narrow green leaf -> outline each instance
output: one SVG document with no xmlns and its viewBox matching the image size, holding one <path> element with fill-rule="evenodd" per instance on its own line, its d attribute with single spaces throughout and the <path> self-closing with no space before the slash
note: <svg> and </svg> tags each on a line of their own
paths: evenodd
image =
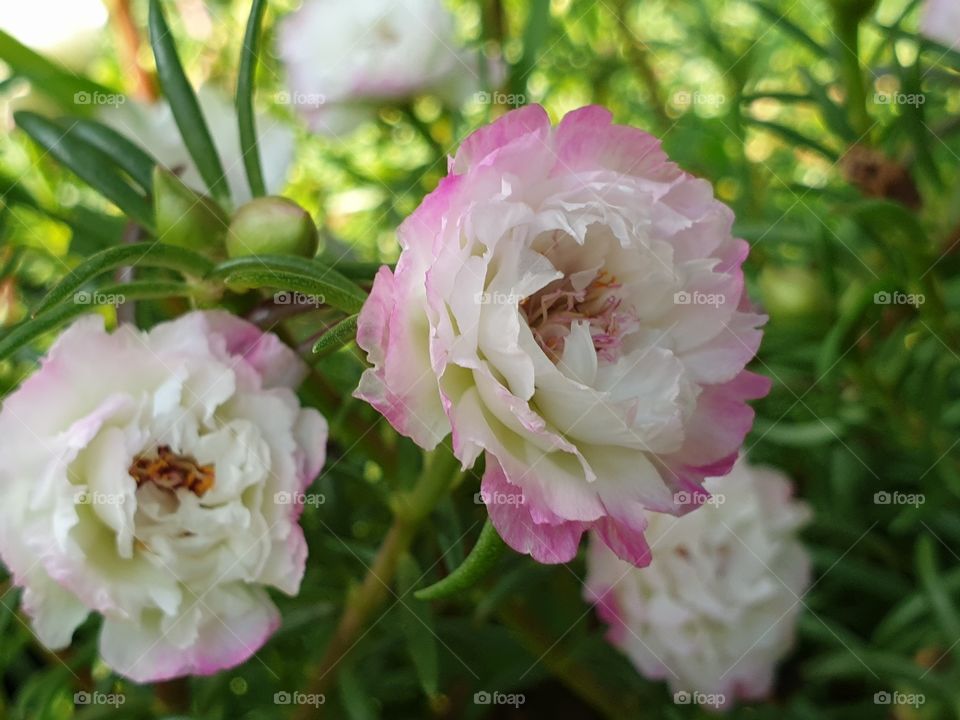
<svg viewBox="0 0 960 720">
<path fill-rule="evenodd" d="M 190 250 L 160 243 L 150 242 L 110 248 L 94 254 L 78 266 L 43 298 L 33 312 L 35 317 L 73 296 L 85 284 L 102 274 L 120 267 L 129 266 L 157 267 L 175 270 L 192 277 L 201 277 L 212 269 L 213 265 L 208 259 Z"/>
<path fill-rule="evenodd" d="M 358 318 L 358 314 L 354 314 L 340 321 L 320 337 L 311 350 L 314 354 L 327 353 L 339 348 L 349 343 L 355 338 Z"/>
<path fill-rule="evenodd" d="M 748 104 L 761 100 L 773 100 L 779 102 L 790 104 L 795 103 L 815 103 L 816 99 L 812 95 L 796 93 L 771 91 L 764 91 L 741 95 L 741 101 Z"/>
<path fill-rule="evenodd" d="M 82 119 L 78 120 L 65 119 L 58 122 L 65 131 L 92 146 L 106 155 L 148 193 L 152 192 L 152 172 L 158 161 L 139 146 L 112 128 L 97 121 Z"/>
<path fill-rule="evenodd" d="M 73 113 L 87 115 L 91 114 L 94 106 L 90 101 L 94 95 L 118 94 L 105 87 L 77 74 L 37 53 L 24 45 L 4 31 L 0 29 L 0 57 L 10 68 L 12 72 L 30 81 L 32 88 L 50 98 Z"/>
<path fill-rule="evenodd" d="M 253 287 L 272 287 L 325 296 L 326 303 L 351 314 L 358 312 L 367 298 L 367 294 L 362 289 L 335 270 L 315 260 L 277 255 L 261 255 L 233 259 L 223 262 L 207 275 L 207 279 L 219 279 L 228 284 L 249 284 Z"/>
<path fill-rule="evenodd" d="M 950 641 L 960 637 L 960 616 L 941 575 L 938 569 L 935 555 L 933 538 L 928 535 L 924 535 L 919 539 L 916 549 L 916 570 L 946 640 Z"/>
<path fill-rule="evenodd" d="M 393 270 L 393 265 L 376 262 L 350 261 L 341 260 L 331 254 L 324 254 L 317 260 L 333 268 L 347 278 L 351 280 L 356 280 L 371 281 L 379 271 L 380 268 L 385 266 Z"/>
<path fill-rule="evenodd" d="M 346 716 L 346 720 L 376 720 L 380 717 L 373 700 L 373 693 L 369 685 L 370 679 L 368 675 L 357 668 L 354 662 L 349 661 L 342 663 L 338 673 L 338 686 L 340 693 L 340 697 Z"/>
<path fill-rule="evenodd" d="M 265 0 L 253 0 L 249 17 L 245 32 L 240 60 L 236 99 L 241 149 L 247 177 L 251 192 L 254 197 L 266 195 L 257 140 L 256 125 L 253 102 L 256 71 L 260 43 L 261 25 L 266 4 Z"/>
<path fill-rule="evenodd" d="M 764 129 L 778 136 L 791 146 L 802 146 L 812 150 L 822 155 L 832 162 L 838 162 L 839 156 L 837 152 L 804 135 L 796 130 L 778 123 L 746 117 L 744 122 L 755 127 Z"/>
<path fill-rule="evenodd" d="M 766 19 L 770 21 L 772 27 L 778 28 L 798 41 L 823 59 L 829 57 L 829 52 L 801 28 L 786 17 L 785 13 L 762 2 L 754 0 L 753 5 Z"/>
<path fill-rule="evenodd" d="M 79 315 L 89 312 L 97 306 L 117 304 L 131 301 L 175 297 L 189 297 L 194 293 L 194 287 L 184 283 L 149 281 L 136 281 L 128 283 L 106 285 L 94 291 L 84 293 L 80 302 L 59 304 L 39 317 L 26 320 L 13 328 L 0 339 L 0 360 L 5 359 L 22 347 L 48 332 L 55 330 Z"/>
<path fill-rule="evenodd" d="M 833 101 L 825 87 L 820 84 L 808 68 L 804 67 L 801 70 L 811 94 L 815 99 L 817 105 L 823 115 L 824 121 L 832 131 L 840 137 L 850 142 L 857 140 L 857 135 L 850 124 L 845 109 Z"/>
<path fill-rule="evenodd" d="M 178 55 L 171 33 L 158 0 L 149 0 L 149 35 L 156 61 L 158 76 L 163 92 L 167 99 L 184 142 L 205 184 L 215 198 L 225 203 L 230 201 L 230 193 L 221 162 L 195 93 L 186 76 Z"/>
<path fill-rule="evenodd" d="M 421 686 L 428 697 L 435 697 L 439 692 L 439 671 L 438 652 L 432 612 L 429 605 L 419 603 L 407 604 L 401 601 L 403 615 L 401 619 L 401 625 L 407 644 L 407 648 L 415 667 Z M 400 557 L 397 568 L 397 583 L 401 598 L 411 591 L 422 575 L 419 567 L 411 555 L 405 553 Z"/>
<path fill-rule="evenodd" d="M 917 101 L 900 104 L 900 121 L 904 123 L 912 139 L 912 148 L 916 156 L 915 165 L 923 170 L 934 183 L 938 190 L 942 190 L 944 186 L 932 149 L 938 146 L 940 141 L 931 131 L 925 108 L 925 102 L 919 102 L 924 96 L 924 81 L 927 73 L 918 61 L 905 67 L 899 60 L 896 53 L 891 53 L 891 59 L 897 68 L 903 95 L 914 97 Z"/>
<path fill-rule="evenodd" d="M 899 604 L 894 607 L 875 628 L 872 640 L 875 646 L 888 646 L 898 636 L 921 621 L 930 611 L 931 607 L 929 595 L 921 592 L 916 592 L 901 600 Z M 942 583 L 945 592 L 952 595 L 960 592 L 960 567 L 942 574 Z"/>
<path fill-rule="evenodd" d="M 50 120 L 29 111 L 19 111 L 14 114 L 15 123 L 52 156 L 112 202 L 122 211 L 152 233 L 154 228 L 152 209 L 146 196 L 135 188 L 115 169 L 108 156 Z"/>
<path fill-rule="evenodd" d="M 506 545 L 489 520 L 487 520 L 474 547 L 461 565 L 443 579 L 414 593 L 416 598 L 422 600 L 435 600 L 447 598 L 459 594 L 473 586 L 489 573 L 496 565 L 506 549 Z"/>
<path fill-rule="evenodd" d="M 317 305 L 327 304 L 347 312 L 357 312 L 359 308 L 355 301 L 335 287 L 326 284 L 308 274 L 262 268 L 237 270 L 224 277 L 223 281 L 226 285 L 247 288 L 273 288 L 279 290 L 301 293 L 312 298 Z"/>
<path fill-rule="evenodd" d="M 822 381 L 849 346 L 851 333 L 869 309 L 873 308 L 875 294 L 889 288 L 889 283 L 879 280 L 861 291 L 850 305 L 840 316 L 822 343 L 817 357 L 816 370 L 817 377 Z"/>
</svg>

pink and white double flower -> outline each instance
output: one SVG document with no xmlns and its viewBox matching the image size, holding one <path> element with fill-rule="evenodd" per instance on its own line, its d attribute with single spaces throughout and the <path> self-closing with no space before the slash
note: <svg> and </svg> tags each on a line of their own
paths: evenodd
<svg viewBox="0 0 960 720">
<path fill-rule="evenodd" d="M 0 556 L 23 591 L 23 605 L 41 642 L 54 649 L 64 648 L 91 611 L 103 615 L 100 652 L 107 665 L 137 682 L 153 682 L 190 674 L 207 675 L 242 663 L 261 647 L 280 624 L 280 614 L 267 592 L 268 586 L 294 596 L 299 590 L 308 550 L 299 522 L 305 490 L 324 464 L 327 424 L 316 410 L 301 407 L 294 390 L 307 371 L 301 360 L 275 336 L 225 312 L 193 312 L 144 332 L 127 324 L 108 334 L 99 315 L 82 317 L 60 336 L 36 373 L 4 401 L 0 419 Z"/>
<path fill-rule="evenodd" d="M 714 198 L 710 183 L 685 173 L 667 159 L 655 137 L 633 128 L 612 124 L 609 111 L 593 106 L 574 111 L 553 128 L 543 108 L 528 105 L 469 136 L 451 161 L 449 174 L 398 230 L 402 252 L 394 272 L 382 267 L 358 323 L 358 342 L 372 362 L 355 393 L 382 412 L 397 430 L 430 449 L 452 432 L 453 451 L 465 467 L 487 453 L 482 492 L 492 521 L 509 546 L 542 562 L 568 562 L 576 553 L 582 532 L 592 529 L 620 557 L 640 567 L 651 560 L 645 537 L 646 511 L 680 514 L 703 503 L 703 478 L 728 473 L 754 417 L 745 401 L 765 395 L 770 382 L 743 369 L 758 349 L 764 317 L 749 309 L 741 267 L 749 246 L 731 235 L 733 212 Z"/>
</svg>

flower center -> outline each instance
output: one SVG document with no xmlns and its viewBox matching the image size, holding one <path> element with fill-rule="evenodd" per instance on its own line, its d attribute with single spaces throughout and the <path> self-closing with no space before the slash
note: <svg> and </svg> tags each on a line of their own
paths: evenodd
<svg viewBox="0 0 960 720">
<path fill-rule="evenodd" d="M 215 482 L 214 465 L 200 465 L 196 459 L 189 455 L 179 455 L 172 452 L 168 445 L 159 445 L 154 453 L 136 455 L 127 472 L 136 480 L 138 487 L 150 481 L 159 487 L 173 491 L 183 486 L 200 498 L 212 488 Z"/>
<path fill-rule="evenodd" d="M 536 341 L 555 365 L 563 354 L 566 339 L 574 322 L 585 321 L 589 323 L 594 347 L 600 359 L 609 362 L 615 361 L 619 353 L 624 335 L 636 327 L 636 320 L 631 313 L 621 309 L 622 300 L 616 293 L 622 286 L 613 275 L 603 270 L 583 289 L 577 290 L 569 276 L 553 281 L 520 303 L 520 307 Z"/>
</svg>

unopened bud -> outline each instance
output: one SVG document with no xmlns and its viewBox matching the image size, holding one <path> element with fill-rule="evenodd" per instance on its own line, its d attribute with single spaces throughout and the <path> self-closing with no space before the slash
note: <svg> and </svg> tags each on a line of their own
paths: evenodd
<svg viewBox="0 0 960 720">
<path fill-rule="evenodd" d="M 252 255 L 274 254 L 313 257 L 318 249 L 318 232 L 310 215 L 301 207 L 291 200 L 281 197 L 269 196 L 254 199 L 238 209 L 231 220 L 227 240 L 227 254 L 233 258 Z"/>
</svg>

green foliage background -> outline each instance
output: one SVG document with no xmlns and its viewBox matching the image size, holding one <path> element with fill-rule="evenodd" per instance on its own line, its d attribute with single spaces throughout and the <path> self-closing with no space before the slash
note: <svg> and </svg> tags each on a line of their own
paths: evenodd
<svg viewBox="0 0 960 720">
<path fill-rule="evenodd" d="M 960 251 L 960 54 L 916 36 L 919 2 L 886 0 L 865 9 L 839 0 L 457 0 L 451 2 L 463 42 L 505 57 L 511 71 L 501 90 L 507 99 L 543 103 L 554 118 L 591 101 L 611 108 L 617 121 L 650 129 L 682 167 L 709 180 L 737 213 L 737 232 L 753 245 L 747 268 L 751 296 L 771 315 L 755 369 L 775 381 L 746 444 L 754 460 L 784 469 L 816 514 L 805 534 L 818 577 L 804 604 L 795 651 L 782 666 L 773 701 L 732 710 L 733 718 L 960 718 L 960 515 Z M 550 568 L 510 554 L 485 582 L 454 600 L 421 604 L 408 592 L 457 568 L 479 533 L 486 512 L 472 501 L 480 480 L 474 470 L 441 502 L 402 563 L 384 613 L 343 662 L 324 710 L 334 718 L 523 717 L 697 718 L 704 712 L 675 703 L 665 686 L 643 680 L 612 647 L 581 596 L 582 561 Z M 255 658 L 233 671 L 157 688 L 133 685 L 111 674 L 96 658 L 96 620 L 82 627 L 71 650 L 54 656 L 38 646 L 20 613 L 18 591 L 0 584 L 0 718 L 285 718 L 273 694 L 305 690 L 336 622 L 391 524 L 391 497 L 414 482 L 422 462 L 421 453 L 360 402 L 345 397 L 364 365 L 349 346 L 318 360 L 303 397 L 324 409 L 332 423 L 330 460 L 316 487 L 327 499 L 303 514 L 311 554 L 301 594 L 293 599 L 278 597 L 285 625 Z M 474 99 L 458 109 L 425 96 L 404 107 L 382 107 L 376 122 L 343 139 L 323 139 L 300 130 L 288 194 L 309 210 L 322 230 L 322 256 L 360 263 L 392 262 L 398 255 L 394 229 L 446 172 L 445 156 L 470 132 L 506 108 Z M 126 223 L 116 209 L 17 129 L 0 135 L 0 319 L 8 329 L 25 319 L 46 292 L 91 252 L 119 244 Z M 69 99 L 81 76 L 114 91 L 134 90 L 112 34 L 56 82 L 44 78 L 0 36 L 0 59 L 9 63 L 0 96 L 4 107 L 61 116 L 79 112 Z M 170 5 L 165 5 L 189 77 L 234 92 L 248 2 L 207 2 L 212 28 L 205 37 Z M 49 333 L 13 353 L 0 366 L 0 389 L 7 393 L 30 371 L 53 335 Z M 257 104 L 281 116 L 290 110 L 272 101 L 283 86 L 278 61 L 265 52 L 256 87 Z M 137 320 L 145 326 L 185 309 L 182 299 L 138 302 Z M 475 705 L 471 697 L 479 690 L 525 693 L 521 709 Z M 74 707 L 75 690 L 124 693 L 123 707 Z M 874 692 L 921 692 L 927 700 L 919 709 L 875 705 Z M 322 309 L 291 324 L 290 337 L 303 340 L 337 315 Z M 920 306 L 876 304 L 875 292 L 923 294 Z M 272 48 L 274 20 L 294 4 L 268 2 L 263 47 Z M 876 503 L 881 491 L 923 494 L 920 506 Z M 883 102 L 893 92 L 922 95 L 922 105 Z M 134 19 L 146 39 L 146 2 L 133 2 Z M 151 69 L 152 57 L 145 39 L 141 59 Z"/>
</svg>

